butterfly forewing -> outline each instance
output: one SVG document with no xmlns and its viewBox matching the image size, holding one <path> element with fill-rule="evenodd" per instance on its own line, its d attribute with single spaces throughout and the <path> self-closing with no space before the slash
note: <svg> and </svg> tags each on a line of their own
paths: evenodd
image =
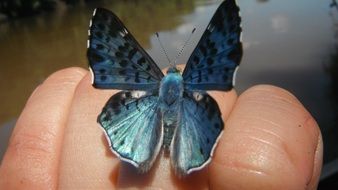
<svg viewBox="0 0 338 190">
<path fill-rule="evenodd" d="M 98 120 L 105 132 L 111 147 L 112 151 L 122 159 L 134 165 L 142 172 L 148 171 L 152 165 L 161 147 L 163 138 L 162 121 L 162 117 L 158 109 L 158 97 L 153 94 L 148 94 L 145 92 L 135 91 L 131 92 L 127 91 L 123 91 L 112 96 L 105 106 L 101 114 L 99 115 Z"/>
<path fill-rule="evenodd" d="M 242 55 L 242 45 L 240 41 L 241 29 L 240 22 L 241 24 L 241 19 L 239 15 L 239 9 L 234 0 L 225 0 L 216 11 L 200 40 L 189 59 L 183 73 L 183 77 L 185 82 L 185 88 L 191 90 L 230 90 L 233 86 L 233 75 L 240 62 Z"/>
<path fill-rule="evenodd" d="M 178 120 L 179 122 L 171 144 L 171 156 L 172 164 L 177 174 L 182 175 L 186 175 L 196 170 L 203 168 L 210 160 L 218 139 L 223 129 L 223 123 L 220 111 L 216 102 L 212 97 L 205 93 L 195 92 L 191 93 L 185 93 L 180 109 L 180 114 Z"/>
<path fill-rule="evenodd" d="M 159 83 L 163 76 L 162 72 L 147 53 L 143 49 L 134 38 L 118 18 L 114 14 L 107 10 L 102 8 L 97 8 L 92 19 L 90 29 L 89 44 L 87 55 L 90 63 L 90 67 L 93 71 L 94 77 L 93 85 L 98 88 L 110 88 L 128 90 L 149 90 L 158 88 Z"/>
</svg>

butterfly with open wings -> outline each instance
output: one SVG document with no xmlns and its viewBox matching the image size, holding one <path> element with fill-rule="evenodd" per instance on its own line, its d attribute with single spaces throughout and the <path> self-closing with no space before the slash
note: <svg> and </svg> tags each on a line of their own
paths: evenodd
<svg viewBox="0 0 338 190">
<path fill-rule="evenodd" d="M 224 126 L 220 110 L 216 102 L 206 91 L 211 90 L 229 91 L 234 87 L 234 77 L 242 56 L 242 45 L 240 40 L 241 32 L 239 9 L 234 0 L 225 0 L 217 9 L 196 47 L 190 57 L 182 74 L 176 67 L 169 68 L 165 76 L 154 61 L 139 44 L 123 24 L 118 17 L 108 10 L 101 8 L 95 10 L 90 24 L 87 56 L 93 75 L 93 87 L 101 89 L 117 89 L 122 90 L 110 98 L 99 115 L 98 120 L 106 135 L 111 149 L 120 159 L 133 165 L 141 172 L 149 171 L 157 157 L 162 147 L 170 153 L 171 164 L 177 175 L 184 176 L 201 169 L 210 162 L 213 152 L 222 133 Z"/>
</svg>

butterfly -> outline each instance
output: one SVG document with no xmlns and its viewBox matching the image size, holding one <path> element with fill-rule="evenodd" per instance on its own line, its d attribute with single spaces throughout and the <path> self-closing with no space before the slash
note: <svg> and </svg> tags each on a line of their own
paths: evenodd
<svg viewBox="0 0 338 190">
<path fill-rule="evenodd" d="M 234 77 L 242 56 L 242 44 L 240 38 L 242 30 L 240 24 L 239 8 L 234 0 L 227 0 L 222 2 L 216 11 L 196 47 L 190 57 L 182 74 L 175 66 L 168 69 L 165 76 L 154 61 L 139 44 L 115 14 L 103 8 L 97 8 L 94 12 L 90 25 L 87 56 L 93 76 L 93 87 L 101 89 L 117 89 L 122 90 L 111 97 L 105 105 L 97 120 L 104 130 L 112 152 L 117 155 L 120 159 L 133 165 L 142 173 L 149 171 L 162 148 L 169 152 L 172 167 L 177 175 L 184 176 L 203 168 L 210 162 L 215 148 L 224 128 L 224 124 L 217 102 L 205 91 L 210 90 L 228 91 L 234 87 Z"/>
</svg>

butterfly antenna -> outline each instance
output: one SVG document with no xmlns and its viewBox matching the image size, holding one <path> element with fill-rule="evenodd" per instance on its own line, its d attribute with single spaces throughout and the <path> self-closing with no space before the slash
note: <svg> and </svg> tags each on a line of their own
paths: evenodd
<svg viewBox="0 0 338 190">
<path fill-rule="evenodd" d="M 162 50 L 166 57 L 170 65 L 173 66 L 166 51 L 165 50 L 163 45 L 159 37 L 158 31 L 157 33 L 156 31 L 156 35 Z"/>
<path fill-rule="evenodd" d="M 185 42 L 181 49 L 175 58 L 174 65 L 176 65 L 178 59 L 181 55 L 186 46 L 190 40 L 192 36 L 196 29 L 197 28 L 193 28 L 193 29 L 187 40 Z"/>
</svg>

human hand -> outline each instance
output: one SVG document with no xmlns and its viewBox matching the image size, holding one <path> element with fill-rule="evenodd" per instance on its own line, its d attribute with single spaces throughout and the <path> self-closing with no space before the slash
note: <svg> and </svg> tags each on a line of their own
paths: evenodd
<svg viewBox="0 0 338 190">
<path fill-rule="evenodd" d="M 171 169 L 169 159 L 161 156 L 148 174 L 138 174 L 132 166 L 120 162 L 109 149 L 106 139 L 96 120 L 105 103 L 116 91 L 94 89 L 91 85 L 91 75 L 85 70 L 78 68 L 69 68 L 55 73 L 36 89 L 29 99 L 17 122 L 8 147 L 0 168 L 0 189 L 104 189 L 127 188 L 198 189 L 316 189 L 322 164 L 323 147 L 320 131 L 316 122 L 296 98 L 285 90 L 273 86 L 261 85 L 250 88 L 238 97 L 234 90 L 226 93 L 222 92 L 210 92 L 220 106 L 225 124 L 225 130 L 215 151 L 213 159 L 209 166 L 182 179 L 176 178 Z"/>
</svg>

